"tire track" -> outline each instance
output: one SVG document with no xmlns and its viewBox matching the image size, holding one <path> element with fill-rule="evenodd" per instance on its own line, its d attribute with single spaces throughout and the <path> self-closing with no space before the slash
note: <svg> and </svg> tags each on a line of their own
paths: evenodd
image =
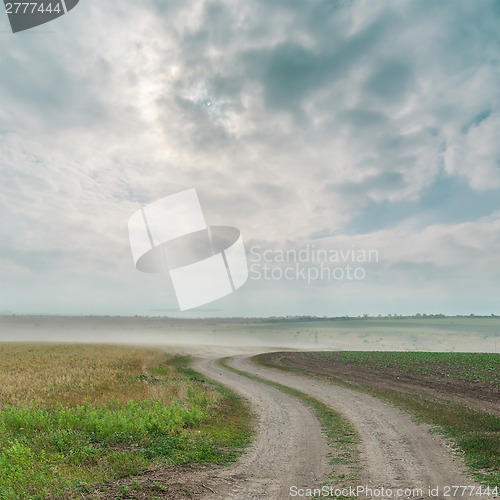
<svg viewBox="0 0 500 500">
<path fill-rule="evenodd" d="M 262 367 L 251 362 L 248 357 L 240 357 L 232 360 L 230 364 L 238 369 L 299 390 L 312 396 L 345 415 L 354 425 L 362 437 L 361 464 L 364 474 L 359 484 L 369 486 L 374 489 L 386 488 L 421 489 L 423 494 L 411 498 L 448 498 L 443 495 L 445 486 L 458 485 L 480 485 L 466 476 L 464 464 L 458 457 L 454 456 L 444 439 L 437 435 L 429 433 L 429 426 L 415 424 L 408 415 L 374 397 L 348 389 L 311 378 Z M 436 496 L 428 494 L 429 488 L 439 487 L 440 494 Z M 494 497 L 470 496 L 468 491 L 464 498 L 498 498 Z"/>
<path fill-rule="evenodd" d="M 208 377 L 224 384 L 248 399 L 251 403 L 258 418 L 258 426 L 254 442 L 236 464 L 223 469 L 217 469 L 205 479 L 206 485 L 218 493 L 211 493 L 207 490 L 206 499 L 279 499 L 290 498 L 290 486 L 305 487 L 320 486 L 329 472 L 329 450 L 319 424 L 313 412 L 298 401 L 276 389 L 236 374 L 218 365 L 216 359 L 197 359 L 192 364 L 193 368 Z"/>
</svg>

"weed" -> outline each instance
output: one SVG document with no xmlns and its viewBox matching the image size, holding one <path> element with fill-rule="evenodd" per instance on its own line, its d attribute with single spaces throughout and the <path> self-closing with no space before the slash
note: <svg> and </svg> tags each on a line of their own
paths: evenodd
<svg viewBox="0 0 500 500">
<path fill-rule="evenodd" d="M 136 480 L 132 480 L 130 484 L 133 489 L 138 490 L 142 488 L 141 484 L 137 481 Z"/>
</svg>

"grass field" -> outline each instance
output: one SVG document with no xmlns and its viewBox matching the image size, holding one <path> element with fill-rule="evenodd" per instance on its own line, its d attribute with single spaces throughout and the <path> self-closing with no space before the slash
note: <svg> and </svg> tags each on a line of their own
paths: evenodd
<svg viewBox="0 0 500 500">
<path fill-rule="evenodd" d="M 367 392 L 390 402 L 415 415 L 419 420 L 434 425 L 446 436 L 451 439 L 458 452 L 463 456 L 475 479 L 491 487 L 500 486 L 500 416 L 474 407 L 474 396 L 476 392 L 493 401 L 498 412 L 500 408 L 499 392 L 500 388 L 500 354 L 464 353 L 379 352 L 343 352 L 273 353 L 260 355 L 255 358 L 263 365 L 295 370 L 330 378 L 334 382 Z M 467 398 L 467 404 L 462 401 Z"/>
<path fill-rule="evenodd" d="M 194 463 L 224 463 L 235 460 L 250 437 L 250 416 L 242 400 L 223 387 L 208 382 L 187 367 L 188 358 L 142 348 L 99 345 L 0 344 L 0 500 L 86 497 L 106 481 L 139 473 L 142 469 Z"/>
</svg>

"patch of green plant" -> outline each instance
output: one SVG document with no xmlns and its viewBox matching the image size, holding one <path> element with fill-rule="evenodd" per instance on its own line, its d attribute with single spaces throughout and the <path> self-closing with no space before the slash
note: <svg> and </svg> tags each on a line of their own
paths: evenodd
<svg viewBox="0 0 500 500">
<path fill-rule="evenodd" d="M 226 463 L 235 460 L 243 451 L 243 446 L 249 443 L 252 431 L 251 415 L 245 402 L 227 388 L 207 380 L 186 366 L 190 358 L 177 356 L 162 370 L 157 367 L 155 372 L 168 372 L 187 382 L 186 395 L 170 401 L 153 398 L 120 402 L 114 399 L 99 405 L 89 399 L 77 405 L 26 403 L 4 405 L 0 414 L 0 500 L 32 500 L 84 494 L 91 490 L 90 485 L 137 474 L 154 464 L 158 466 L 203 463 Z M 123 487 L 118 496 L 131 493 Z"/>
</svg>

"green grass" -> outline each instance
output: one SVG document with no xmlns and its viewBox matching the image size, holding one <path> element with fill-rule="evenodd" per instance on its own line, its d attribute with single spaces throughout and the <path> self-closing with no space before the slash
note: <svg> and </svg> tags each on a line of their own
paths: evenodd
<svg viewBox="0 0 500 500">
<path fill-rule="evenodd" d="M 420 421 L 433 425 L 442 434 L 451 440 L 458 453 L 461 454 L 473 477 L 485 486 L 496 487 L 500 485 L 500 417 L 470 408 L 464 405 L 425 395 L 372 387 L 367 384 L 351 384 L 345 381 L 295 367 L 291 368 L 276 365 L 259 355 L 253 358 L 263 366 L 277 368 L 318 376 L 338 384 L 373 395 L 391 403 L 412 414 Z M 498 354 L 484 355 L 453 353 L 407 353 L 353 352 L 331 353 L 324 352 L 322 356 L 340 355 L 365 366 L 370 362 L 376 378 L 376 365 L 388 362 L 406 366 L 409 373 L 419 371 L 427 365 L 436 368 L 436 360 L 443 361 L 440 374 L 448 372 L 452 381 L 454 376 L 464 377 L 464 366 L 469 366 L 476 355 L 478 361 L 475 372 L 481 380 L 498 380 Z M 457 360 L 456 366 L 453 365 L 453 359 Z M 450 391 L 451 395 L 453 390 L 451 385 Z"/>
<path fill-rule="evenodd" d="M 328 406 L 311 396 L 298 390 L 292 388 L 257 376 L 237 369 L 232 367 L 227 363 L 230 358 L 224 358 L 218 362 L 224 367 L 243 376 L 275 388 L 297 399 L 314 411 L 320 423 L 332 452 L 331 464 L 347 465 L 350 472 L 347 474 L 343 473 L 339 474 L 332 473 L 330 477 L 330 485 L 337 487 L 344 487 L 350 485 L 356 479 L 359 472 L 356 446 L 360 441 L 359 435 L 355 429 L 346 418 Z M 322 498 L 351 498 L 340 496 L 327 496 L 323 495 Z"/>
<path fill-rule="evenodd" d="M 115 397 L 97 401 L 88 398 L 79 404 L 58 402 L 21 401 L 3 402 L 0 414 L 0 500 L 60 498 L 77 497 L 108 481 L 137 474 L 143 470 L 174 465 L 209 463 L 220 464 L 234 461 L 242 452 L 252 434 L 251 415 L 245 402 L 227 388 L 207 380 L 186 366 L 190 357 L 162 355 L 163 362 L 156 362 L 149 374 L 140 376 L 125 363 L 120 378 L 138 386 L 143 398 L 120 401 Z M 154 384 L 156 396 L 145 397 L 142 393 L 144 384 Z M 172 388 L 179 392 L 176 397 L 171 395 Z M 165 384 L 165 391 L 160 392 L 161 384 Z M 134 352 L 134 356 L 141 356 L 141 351 Z"/>
</svg>

